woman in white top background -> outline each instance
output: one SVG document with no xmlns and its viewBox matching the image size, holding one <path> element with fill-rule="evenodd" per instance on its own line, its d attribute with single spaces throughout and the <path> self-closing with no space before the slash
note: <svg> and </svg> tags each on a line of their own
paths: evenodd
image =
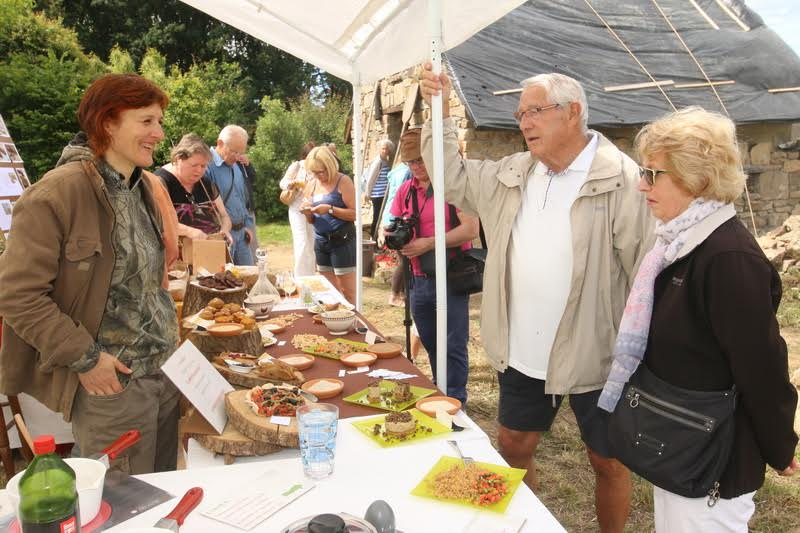
<svg viewBox="0 0 800 533">
<path fill-rule="evenodd" d="M 306 182 L 306 173 L 304 162 L 307 155 L 316 145 L 312 142 L 308 142 L 302 148 L 299 160 L 292 163 L 288 168 L 279 185 L 281 192 L 281 200 L 288 205 L 288 215 L 293 239 L 294 273 L 295 278 L 299 276 L 307 276 L 314 275 L 316 268 L 315 261 L 313 227 L 307 223 L 306 218 L 299 210 L 302 199 L 302 192 Z"/>
</svg>

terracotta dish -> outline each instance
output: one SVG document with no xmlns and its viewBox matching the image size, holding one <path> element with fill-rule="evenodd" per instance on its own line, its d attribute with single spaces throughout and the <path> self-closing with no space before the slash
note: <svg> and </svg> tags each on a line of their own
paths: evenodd
<svg viewBox="0 0 800 533">
<path fill-rule="evenodd" d="M 242 324 L 234 323 L 218 323 L 208 326 L 206 329 L 210 335 L 220 337 L 235 336 L 241 334 L 245 329 Z"/>
<path fill-rule="evenodd" d="M 341 393 L 344 385 L 342 381 L 332 378 L 318 378 L 306 382 L 300 387 L 305 391 L 315 395 L 318 399 L 326 399 L 334 397 Z"/>
<path fill-rule="evenodd" d="M 372 364 L 377 360 L 377 356 L 373 353 L 361 352 L 356 352 L 339 357 L 341 361 L 345 366 L 355 367 L 368 366 Z"/>
<path fill-rule="evenodd" d="M 366 351 L 373 353 L 379 358 L 383 359 L 388 358 L 392 358 L 401 355 L 403 347 L 399 344 L 395 343 L 378 343 L 376 344 L 372 344 L 367 347 Z"/>
<path fill-rule="evenodd" d="M 284 332 L 286 330 L 286 326 L 282 326 L 278 324 L 272 324 L 268 323 L 260 326 L 273 334 L 276 334 Z"/>
<path fill-rule="evenodd" d="M 305 370 L 313 365 L 315 361 L 315 357 L 307 354 L 297 353 L 299 354 L 292 354 L 283 356 L 278 358 L 280 360 L 298 370 Z"/>
<path fill-rule="evenodd" d="M 443 410 L 451 415 L 455 415 L 461 407 L 461 402 L 457 399 L 445 396 L 433 396 L 421 399 L 416 402 L 416 408 L 427 415 L 435 418 L 438 410 Z"/>
</svg>

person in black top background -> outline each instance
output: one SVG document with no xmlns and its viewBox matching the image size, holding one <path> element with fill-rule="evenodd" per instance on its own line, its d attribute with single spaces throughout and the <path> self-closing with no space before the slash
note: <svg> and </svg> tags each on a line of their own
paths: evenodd
<svg viewBox="0 0 800 533">
<path fill-rule="evenodd" d="M 205 239 L 211 236 L 222 234 L 230 241 L 231 222 L 216 186 L 211 180 L 204 176 L 211 154 L 210 149 L 197 134 L 190 133 L 183 136 L 171 153 L 171 163 L 159 168 L 155 173 L 163 180 L 175 208 L 179 223 L 178 234 L 193 239 Z"/>
</svg>

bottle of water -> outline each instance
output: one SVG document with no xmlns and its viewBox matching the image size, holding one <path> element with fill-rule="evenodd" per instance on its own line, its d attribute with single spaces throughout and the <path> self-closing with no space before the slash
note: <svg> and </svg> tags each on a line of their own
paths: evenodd
<svg viewBox="0 0 800 533">
<path fill-rule="evenodd" d="M 55 443 L 53 435 L 43 435 L 34 440 L 34 458 L 19 482 L 20 504 L 19 515 L 23 533 L 80 533 L 78 496 L 76 486 L 76 476 L 72 468 L 55 453 Z"/>
</svg>

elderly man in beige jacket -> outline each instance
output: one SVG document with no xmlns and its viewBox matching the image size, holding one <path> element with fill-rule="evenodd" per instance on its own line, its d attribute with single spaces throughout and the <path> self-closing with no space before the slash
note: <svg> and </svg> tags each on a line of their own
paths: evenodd
<svg viewBox="0 0 800 533">
<path fill-rule="evenodd" d="M 587 107 L 585 93 L 577 81 L 561 74 L 543 74 L 524 81 L 516 118 L 529 150 L 494 161 L 469 160 L 459 156 L 456 123 L 449 116 L 450 81 L 445 74 L 434 76 L 428 63 L 423 70 L 421 92 L 426 103 L 435 94 L 443 94 L 445 199 L 468 213 L 479 215 L 485 229 L 488 248 L 483 290 L 481 336 L 489 360 L 498 372 L 500 389 L 498 437 L 501 455 L 513 466 L 528 469 L 525 481 L 534 491 L 538 486 L 534 458 L 542 432 L 549 430 L 563 397 L 568 396 L 596 476 L 596 511 L 602 532 L 621 532 L 629 512 L 631 485 L 628 469 L 612 458 L 606 434 L 606 414 L 597 408 L 597 399 L 609 372 L 617 328 L 640 257 L 651 247 L 652 223 L 643 197 L 637 192 L 638 166 L 600 133 L 587 129 Z M 432 168 L 431 123 L 427 123 L 422 133 L 423 159 Z"/>
</svg>

